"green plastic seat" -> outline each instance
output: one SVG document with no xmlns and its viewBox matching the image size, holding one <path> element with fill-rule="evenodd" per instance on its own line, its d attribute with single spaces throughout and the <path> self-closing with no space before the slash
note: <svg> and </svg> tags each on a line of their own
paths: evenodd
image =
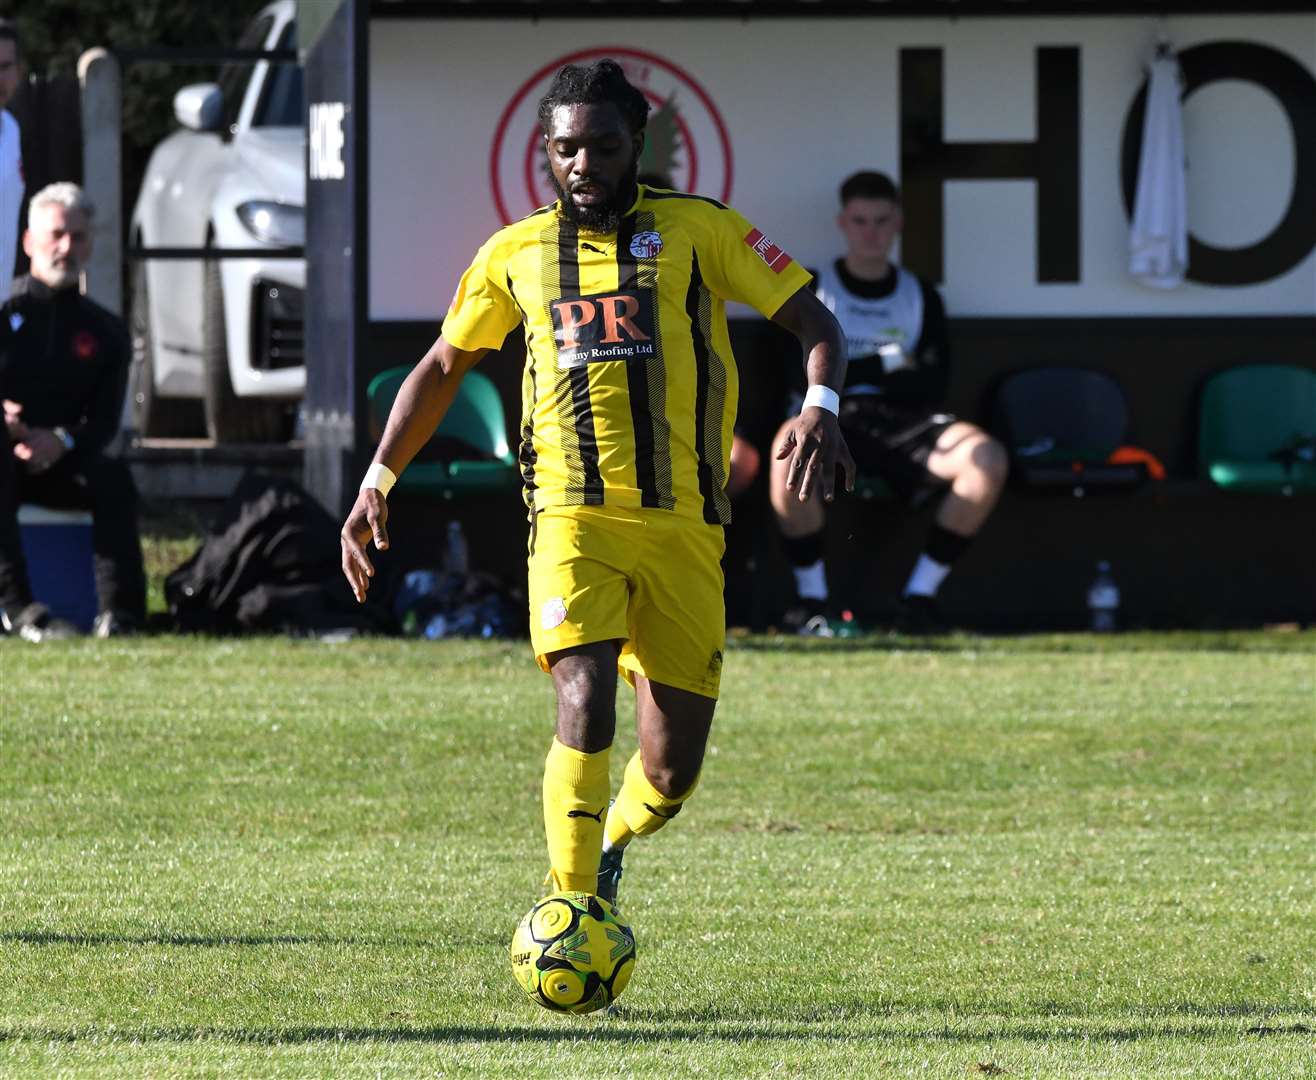
<svg viewBox="0 0 1316 1080">
<path fill-rule="evenodd" d="M 1316 462 L 1301 459 L 1316 437 L 1316 372 L 1290 365 L 1251 365 L 1229 369 L 1210 378 L 1202 393 L 1199 433 L 1199 460 L 1202 470 L 1216 486 L 1232 491 L 1288 495 L 1298 492 L 1316 492 Z"/>
<path fill-rule="evenodd" d="M 468 371 L 462 380 L 457 395 L 435 434 L 435 439 L 456 440 L 483 456 L 444 461 L 414 460 L 397 481 L 397 489 L 446 499 L 516 489 L 521 481 L 516 459 L 507 442 L 505 415 L 498 392 L 490 379 L 477 371 Z M 412 370 L 410 366 L 399 366 L 380 373 L 367 386 L 367 403 L 375 423 L 382 430 L 402 383 Z"/>
<path fill-rule="evenodd" d="M 1316 465 L 1304 462 L 1297 462 L 1290 466 L 1277 462 L 1219 461 L 1211 463 L 1208 475 L 1218 486 L 1244 491 L 1256 491 L 1288 493 L 1299 490 L 1316 490 Z"/>
</svg>

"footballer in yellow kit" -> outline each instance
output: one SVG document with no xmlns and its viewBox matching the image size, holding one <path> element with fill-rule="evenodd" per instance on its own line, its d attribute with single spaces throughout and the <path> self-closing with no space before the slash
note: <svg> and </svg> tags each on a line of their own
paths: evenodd
<svg viewBox="0 0 1316 1080">
<path fill-rule="evenodd" d="M 806 270 L 771 245 L 742 216 L 710 199 L 640 186 L 612 235 L 589 233 L 549 207 L 503 229 L 482 248 L 460 283 L 443 327 L 443 337 L 461 349 L 497 348 L 510 330 L 523 323 L 528 357 L 523 382 L 523 474 L 533 525 L 529 575 L 532 643 L 544 671 L 552 652 L 609 638 L 622 640 L 621 665 L 627 671 L 716 698 L 723 640 L 722 526 L 730 521 L 725 485 L 739 386 L 725 319 L 726 300 L 742 301 L 769 315 L 810 280 Z"/>
<path fill-rule="evenodd" d="M 721 559 L 729 506 L 725 490 L 739 379 L 726 324 L 725 303 L 744 302 L 793 332 L 801 342 L 812 390 L 785 451 L 799 497 L 831 499 L 838 463 L 850 481 L 853 467 L 835 421 L 835 392 L 845 376 L 840 332 L 832 316 L 810 292 L 808 273 L 740 214 L 711 199 L 635 182 L 649 104 L 613 60 L 562 68 L 539 107 L 547 156 L 559 200 L 496 232 L 480 249 L 456 289 L 438 341 L 402 386 L 361 493 L 342 531 L 344 573 L 361 599 L 373 573 L 364 544 L 387 545 L 387 488 L 440 422 L 464 372 L 520 325 L 526 345 L 519 459 L 530 516 L 529 586 L 532 644 L 540 666 L 552 674 L 558 699 L 556 732 L 545 766 L 544 811 L 552 888 L 595 893 L 615 902 L 623 850 L 634 836 L 651 834 L 675 816 L 696 785 L 720 683 L 725 624 Z M 618 671 L 636 688 L 638 747 L 610 809 L 609 753 L 615 728 L 615 690 Z"/>
</svg>

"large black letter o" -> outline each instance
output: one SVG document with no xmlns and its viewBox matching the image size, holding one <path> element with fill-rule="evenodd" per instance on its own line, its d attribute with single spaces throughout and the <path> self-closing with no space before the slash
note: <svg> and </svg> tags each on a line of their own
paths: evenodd
<svg viewBox="0 0 1316 1080">
<path fill-rule="evenodd" d="M 1295 172 L 1292 198 L 1282 219 L 1268 235 L 1249 247 L 1238 249 L 1215 248 L 1189 235 L 1189 279 L 1203 284 L 1232 286 L 1252 284 L 1278 277 L 1300 263 L 1316 246 L 1316 80 L 1300 63 L 1277 49 L 1251 42 L 1220 42 L 1192 47 L 1178 54 L 1185 84 L 1183 97 L 1216 80 L 1235 79 L 1255 83 L 1275 95 L 1288 117 L 1295 143 Z M 1125 211 L 1132 216 L 1147 93 L 1145 80 L 1125 121 L 1121 159 Z"/>
</svg>

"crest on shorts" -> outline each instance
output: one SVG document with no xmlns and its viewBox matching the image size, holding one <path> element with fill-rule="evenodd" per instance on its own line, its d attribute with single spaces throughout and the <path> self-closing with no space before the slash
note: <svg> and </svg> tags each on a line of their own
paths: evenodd
<svg viewBox="0 0 1316 1080">
<path fill-rule="evenodd" d="M 541 627 L 545 630 L 552 630 L 559 626 L 566 620 L 567 610 L 563 597 L 554 597 L 545 602 L 541 610 Z"/>
<path fill-rule="evenodd" d="M 635 234 L 631 240 L 629 248 L 631 255 L 637 258 L 646 259 L 654 258 L 662 251 L 663 243 L 660 233 L 656 231 L 645 231 Z"/>
</svg>

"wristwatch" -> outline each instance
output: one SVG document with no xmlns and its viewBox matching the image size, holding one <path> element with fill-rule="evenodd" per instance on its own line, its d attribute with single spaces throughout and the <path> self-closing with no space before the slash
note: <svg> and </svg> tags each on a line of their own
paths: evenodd
<svg viewBox="0 0 1316 1080">
<path fill-rule="evenodd" d="M 50 430 L 64 445 L 66 452 L 70 452 L 74 449 L 76 444 L 74 438 L 68 430 L 61 426 L 56 426 Z"/>
</svg>

